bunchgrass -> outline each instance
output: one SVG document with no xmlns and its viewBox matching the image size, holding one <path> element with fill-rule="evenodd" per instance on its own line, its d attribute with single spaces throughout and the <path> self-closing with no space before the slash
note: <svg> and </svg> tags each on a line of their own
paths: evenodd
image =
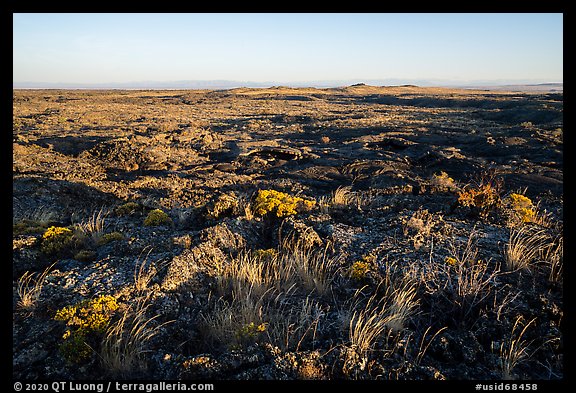
<svg viewBox="0 0 576 393">
<path fill-rule="evenodd" d="M 27 271 L 19 278 L 17 286 L 17 292 L 18 296 L 17 307 L 24 311 L 32 311 L 36 306 L 40 297 L 44 284 L 45 279 L 54 264 L 52 264 L 41 273 L 36 275 Z"/>
</svg>

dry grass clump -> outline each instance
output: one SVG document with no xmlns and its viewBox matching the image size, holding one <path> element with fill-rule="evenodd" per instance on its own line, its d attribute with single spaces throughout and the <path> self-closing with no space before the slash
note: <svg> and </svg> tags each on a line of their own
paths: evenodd
<svg viewBox="0 0 576 393">
<path fill-rule="evenodd" d="M 529 271 L 533 269 L 534 264 L 540 260 L 543 251 L 549 243 L 550 238 L 546 230 L 527 226 L 523 226 L 518 229 L 511 229 L 509 240 L 504 249 L 504 259 L 506 269 L 510 271 L 525 270 Z"/>
<path fill-rule="evenodd" d="M 268 292 L 285 293 L 293 290 L 297 290 L 304 294 L 313 293 L 318 296 L 328 295 L 334 282 L 338 276 L 340 260 L 338 256 L 329 255 L 328 250 L 317 250 L 299 243 L 289 248 L 285 248 L 280 251 L 273 250 L 258 250 L 254 252 L 245 251 L 240 253 L 227 264 L 223 266 L 218 281 L 218 290 L 219 294 L 232 293 L 239 295 L 248 290 L 253 294 L 261 296 Z"/>
<path fill-rule="evenodd" d="M 146 313 L 148 309 L 149 305 L 145 305 L 145 302 L 139 301 L 132 307 L 125 310 L 117 321 L 109 326 L 102 342 L 99 354 L 101 362 L 106 372 L 112 376 L 126 378 L 141 374 L 146 368 L 146 359 L 145 355 L 149 352 L 148 346 L 149 342 L 153 339 L 168 322 L 157 325 L 153 324 L 155 320 L 159 315 L 152 317 L 147 317 Z"/>
<path fill-rule="evenodd" d="M 503 250 L 503 254 L 506 268 L 510 271 L 533 271 L 539 265 L 549 266 L 549 281 L 554 282 L 561 283 L 563 274 L 563 237 L 562 232 L 556 234 L 552 231 L 548 229 L 533 225 L 525 225 L 518 228 L 511 228 L 509 239 Z"/>
<path fill-rule="evenodd" d="M 219 295 L 225 295 L 230 293 L 236 296 L 243 296 L 248 292 L 253 295 L 260 297 L 271 290 L 276 285 L 275 281 L 281 279 L 277 274 L 270 274 L 273 266 L 277 265 L 277 258 L 273 256 L 268 260 L 264 260 L 260 254 L 247 251 L 242 251 L 234 258 L 229 263 L 222 266 L 222 270 L 217 279 L 218 284 L 217 288 Z"/>
<path fill-rule="evenodd" d="M 45 279 L 51 269 L 55 263 L 48 267 L 40 274 L 35 276 L 33 273 L 27 271 L 18 279 L 17 288 L 18 300 L 16 304 L 17 308 L 27 312 L 31 311 L 36 307 L 42 291 Z"/>
<path fill-rule="evenodd" d="M 376 288 L 370 293 L 366 294 L 367 286 L 361 288 L 356 291 L 348 306 L 340 310 L 339 319 L 341 324 L 348 336 L 343 349 L 343 373 L 351 378 L 359 372 L 365 372 L 371 358 L 371 354 L 378 350 L 391 354 L 398 350 L 396 340 L 389 341 L 389 337 L 399 335 L 406 327 L 408 320 L 415 314 L 419 301 L 417 297 L 417 289 L 415 281 L 396 264 L 386 263 L 380 276 L 380 281 Z"/>
<path fill-rule="evenodd" d="M 152 250 L 153 249 L 149 249 L 145 257 L 142 258 L 142 253 L 135 263 L 134 272 L 134 288 L 139 292 L 145 291 L 148 287 L 151 282 L 158 272 L 157 266 L 153 263 L 148 261 L 149 256 Z"/>
<path fill-rule="evenodd" d="M 461 316 L 462 320 L 467 320 L 468 316 L 488 299 L 496 279 L 501 272 L 496 264 L 492 268 L 489 263 L 478 258 L 478 251 L 475 240 L 475 234 L 471 233 L 465 245 L 452 243 L 451 246 L 452 250 L 451 255 L 456 261 L 455 265 L 446 264 L 442 265 L 445 269 L 451 270 L 447 275 L 446 285 L 444 288 L 445 292 L 455 295 L 454 303 L 461 311 Z"/>
<path fill-rule="evenodd" d="M 303 345 L 312 343 L 321 320 L 325 315 L 326 302 L 332 292 L 332 288 L 338 275 L 339 258 L 328 254 L 326 250 L 319 250 L 306 247 L 299 243 L 286 243 L 284 249 L 274 250 L 243 251 L 222 266 L 216 279 L 216 291 L 219 296 L 201 316 L 199 330 L 204 341 L 210 347 L 242 347 L 257 342 L 269 342 L 281 348 L 293 350 Z"/>
<path fill-rule="evenodd" d="M 338 275 L 338 269 L 340 261 L 338 256 L 330 256 L 326 248 L 322 251 L 318 251 L 310 247 L 298 247 L 283 253 L 279 261 L 284 270 L 288 270 L 294 274 L 298 286 L 308 293 L 313 292 L 320 296 L 324 296 L 330 293 L 332 286 Z"/>
<path fill-rule="evenodd" d="M 90 218 L 84 221 L 75 224 L 74 227 L 85 237 L 89 238 L 92 243 L 95 244 L 99 243 L 100 240 L 105 231 L 107 226 L 106 222 L 106 218 L 110 212 L 102 208 L 95 212 L 94 212 Z"/>
<path fill-rule="evenodd" d="M 349 310 L 345 310 L 340 321 L 347 322 L 348 340 L 344 347 L 343 373 L 349 377 L 356 373 L 365 371 L 369 363 L 370 357 L 379 347 L 388 336 L 397 334 L 403 330 L 409 317 L 413 315 L 418 303 L 416 296 L 416 288 L 410 281 L 402 280 L 400 284 L 394 284 L 398 287 L 392 289 L 386 285 L 384 293 L 375 292 L 366 299 L 361 290 L 357 290 Z M 391 353 L 398 349 L 394 346 L 386 350 Z"/>
<path fill-rule="evenodd" d="M 329 213 L 331 209 L 353 209 L 362 210 L 362 208 L 370 204 L 370 199 L 361 193 L 352 191 L 352 187 L 348 186 L 340 186 L 328 196 L 320 197 L 319 204 L 320 210 L 325 213 Z"/>
<path fill-rule="evenodd" d="M 329 307 L 309 295 L 304 298 L 300 297 L 295 297 L 290 300 L 291 294 L 289 293 L 284 296 L 277 298 L 273 308 L 271 308 L 266 312 L 269 319 L 266 332 L 267 340 L 274 345 L 286 351 L 299 351 L 302 346 L 314 346 L 320 324 L 325 320 Z"/>
<path fill-rule="evenodd" d="M 364 307 L 358 307 L 353 311 L 349 322 L 348 331 L 349 344 L 347 348 L 345 361 L 343 367 L 345 374 L 348 374 L 347 370 L 359 366 L 360 370 L 364 370 L 368 361 L 368 356 L 371 351 L 375 350 L 378 341 L 384 334 L 387 330 L 387 324 L 390 320 L 390 316 L 386 310 L 383 299 L 373 295 L 368 300 Z"/>
<path fill-rule="evenodd" d="M 502 374 L 502 378 L 505 380 L 511 380 L 516 379 L 513 370 L 518 364 L 530 357 L 528 353 L 528 349 L 532 341 L 526 341 L 523 337 L 529 327 L 535 322 L 536 318 L 533 319 L 527 323 L 522 327 L 523 316 L 519 316 L 516 320 L 514 324 L 509 338 L 501 343 L 499 348 L 500 366 Z"/>
<path fill-rule="evenodd" d="M 230 296 L 218 298 L 206 313 L 201 313 L 201 319 L 199 323 L 199 331 L 205 344 L 212 348 L 224 346 L 230 349 L 237 348 L 260 340 L 264 337 L 261 333 L 266 330 L 266 324 L 269 323 L 266 319 L 265 311 L 268 307 L 266 299 L 262 296 L 258 297 L 248 289 L 238 294 L 233 294 Z M 249 332 L 249 326 L 254 326 L 255 328 Z M 264 328 L 256 328 L 262 326 Z"/>
<path fill-rule="evenodd" d="M 563 236 L 564 235 L 560 234 L 552 238 L 552 236 L 547 245 L 544 246 L 541 251 L 541 257 L 543 261 L 549 265 L 549 281 L 562 284 L 563 280 Z"/>
</svg>

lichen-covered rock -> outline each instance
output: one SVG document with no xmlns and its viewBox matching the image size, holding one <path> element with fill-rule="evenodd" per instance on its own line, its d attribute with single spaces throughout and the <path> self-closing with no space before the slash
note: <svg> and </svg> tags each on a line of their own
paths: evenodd
<svg viewBox="0 0 576 393">
<path fill-rule="evenodd" d="M 303 221 L 293 217 L 288 217 L 281 223 L 279 231 L 279 241 L 283 244 L 293 246 L 297 245 L 306 248 L 321 247 L 324 243 L 313 227 L 308 225 Z"/>
<path fill-rule="evenodd" d="M 214 219 L 218 219 L 227 216 L 237 215 L 240 214 L 240 206 L 239 201 L 237 197 L 234 193 L 228 193 L 224 194 L 221 194 L 213 200 L 207 204 L 206 209 L 206 214 L 208 218 Z"/>
<path fill-rule="evenodd" d="M 36 271 L 40 270 L 47 265 L 47 264 L 42 255 L 38 246 L 40 237 L 32 235 L 24 235 L 17 238 L 13 239 L 13 256 L 12 269 L 14 277 L 18 277 L 27 271 Z"/>
<path fill-rule="evenodd" d="M 214 246 L 212 242 L 202 242 L 196 246 L 186 250 L 172 259 L 168 265 L 167 272 L 161 284 L 161 288 L 166 291 L 176 290 L 184 285 L 189 285 L 194 286 L 196 280 L 200 279 L 198 273 L 208 270 L 218 269 L 218 266 L 225 262 L 226 256 L 219 248 Z"/>
</svg>

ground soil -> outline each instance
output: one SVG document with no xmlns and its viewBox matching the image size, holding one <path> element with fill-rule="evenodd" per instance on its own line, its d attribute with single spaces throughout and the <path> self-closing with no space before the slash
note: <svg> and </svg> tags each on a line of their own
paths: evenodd
<svg viewBox="0 0 576 393">
<path fill-rule="evenodd" d="M 490 91 L 356 85 L 329 89 L 275 87 L 263 89 L 156 91 L 13 90 L 13 376 L 17 379 L 93 379 L 113 377 L 172 379 L 557 379 L 563 378 L 563 324 L 562 277 L 554 272 L 562 262 L 561 249 L 555 259 L 539 253 L 526 269 L 506 270 L 505 247 L 520 226 L 511 226 L 509 212 L 503 206 L 481 212 L 458 203 L 460 193 L 482 184 L 492 184 L 503 202 L 512 192 L 527 196 L 543 219 L 529 225 L 557 242 L 563 235 L 563 93 Z M 270 334 L 250 334 L 250 339 L 232 344 L 211 337 L 203 323 L 218 311 L 218 297 L 230 300 L 217 291 L 219 273 L 215 266 L 226 265 L 243 253 L 271 249 L 282 251 L 283 242 L 291 236 L 339 262 L 329 294 L 297 292 L 286 304 L 315 303 L 314 338 L 303 334 L 300 343 L 284 345 Z M 158 329 L 133 367 L 120 371 L 101 361 L 97 346 L 89 358 L 74 364 L 61 351 L 66 324 L 53 318 L 58 309 L 101 295 L 114 295 L 126 309 L 145 300 L 147 315 Z M 337 322 L 357 290 L 376 295 L 390 277 L 410 277 L 417 303 L 399 328 L 386 327 L 367 353 L 352 347 L 348 327 Z M 43 232 L 50 226 L 77 228 L 99 218 L 105 223 L 99 234 L 120 232 L 122 239 L 105 243 L 84 238 L 54 256 L 42 250 Z M 272 189 L 316 201 L 314 208 L 285 218 L 258 217 L 252 210 L 258 190 Z M 463 295 L 458 288 L 466 283 L 446 266 L 446 259 L 472 242 L 475 258 L 466 262 L 467 273 L 478 271 L 485 283 L 476 294 Z M 25 272 L 40 273 L 49 268 L 35 306 L 27 311 L 18 306 L 18 286 Z M 146 288 L 135 288 L 135 270 L 144 262 L 156 270 Z M 148 213 L 156 208 L 167 213 L 171 222 L 157 226 L 142 225 Z M 372 266 L 365 278 L 351 279 L 351 265 L 367 256 Z M 507 363 L 506 350 L 525 348 L 517 362 Z M 274 323 L 272 314 L 261 317 L 270 333 Z M 137 207 L 126 213 L 117 209 L 131 201 Z M 337 192 L 348 196 L 344 203 L 335 203 Z M 287 306 L 268 306 L 285 315 Z M 475 271 L 478 260 L 489 267 Z M 440 182 L 442 171 L 451 179 Z"/>
</svg>

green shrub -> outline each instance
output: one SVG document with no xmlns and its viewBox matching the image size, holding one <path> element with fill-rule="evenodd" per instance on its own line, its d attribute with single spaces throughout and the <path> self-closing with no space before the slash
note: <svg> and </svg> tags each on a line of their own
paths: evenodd
<svg viewBox="0 0 576 393">
<path fill-rule="evenodd" d="M 139 210 L 141 210 L 141 206 L 138 203 L 134 202 L 128 202 L 124 204 L 119 206 L 115 209 L 115 212 L 117 216 L 124 216 L 133 214 Z"/>
<path fill-rule="evenodd" d="M 33 220 L 24 219 L 13 224 L 13 235 L 24 235 L 37 234 L 45 232 L 49 224 Z"/>
<path fill-rule="evenodd" d="M 96 257 L 96 252 L 92 250 L 80 250 L 79 252 L 75 254 L 74 259 L 78 260 L 79 261 L 86 262 L 94 260 Z"/>
<path fill-rule="evenodd" d="M 98 245 L 104 245 L 109 243 L 115 241 L 123 240 L 124 238 L 123 234 L 119 232 L 114 231 L 116 232 L 107 233 L 103 235 L 102 236 L 98 241 Z"/>
<path fill-rule="evenodd" d="M 165 212 L 160 209 L 155 209 L 150 211 L 144 221 L 144 226 L 158 226 L 162 225 L 171 224 L 172 220 L 170 218 Z"/>
</svg>

